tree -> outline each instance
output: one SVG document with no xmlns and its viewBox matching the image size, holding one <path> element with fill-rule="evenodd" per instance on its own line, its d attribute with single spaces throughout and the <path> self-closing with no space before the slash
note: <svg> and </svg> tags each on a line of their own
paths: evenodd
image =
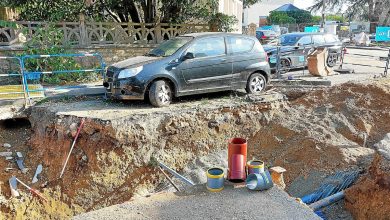
<svg viewBox="0 0 390 220">
<path fill-rule="evenodd" d="M 250 6 L 255 4 L 261 2 L 261 0 L 243 0 L 243 4 L 244 8 L 250 7 Z"/>
<path fill-rule="evenodd" d="M 271 12 L 269 17 L 268 18 L 269 23 L 276 24 L 288 24 L 295 23 L 299 24 L 304 23 L 311 23 L 312 21 L 312 16 L 309 11 L 301 10 L 299 11 L 291 11 L 287 12 L 273 11 Z"/>
<path fill-rule="evenodd" d="M 84 3 L 79 0 L 3 0 L 1 4 L 2 6 L 6 6 L 14 8 L 18 8 L 20 12 L 20 19 L 23 19 L 37 21 L 71 21 L 78 20 L 79 15 L 84 9 Z"/>
<path fill-rule="evenodd" d="M 273 24 L 295 24 L 296 22 L 297 21 L 293 18 L 287 15 L 286 13 L 282 12 L 271 12 L 267 19 L 268 19 L 268 23 Z"/>
<path fill-rule="evenodd" d="M 341 11 L 343 5 L 348 5 L 348 8 L 345 13 L 347 18 L 362 20 L 366 20 L 372 23 L 376 23 L 379 25 L 390 25 L 390 0 L 327 0 L 326 9 L 334 11 Z M 316 0 L 316 4 L 315 4 L 309 9 L 312 11 L 318 11 L 322 10 L 322 0 Z"/>
<path fill-rule="evenodd" d="M 216 10 L 219 0 L 94 0 L 96 1 L 88 0 L 2 0 L 1 5 L 19 9 L 20 13 L 20 19 L 24 20 L 45 21 L 79 21 L 79 13 L 84 13 L 87 19 L 98 21 L 134 22 L 136 23 L 143 22 L 147 23 L 162 22 L 169 22 L 178 23 L 187 21 L 202 20 L 209 19 L 211 15 L 216 14 Z M 251 0 L 246 4 L 251 4 L 260 0 Z"/>
<path fill-rule="evenodd" d="M 344 17 L 340 15 L 327 15 L 326 18 L 326 20 L 335 21 L 341 22 L 342 23 L 347 21 L 348 20 Z M 322 16 L 313 16 L 312 18 L 312 22 L 315 23 L 320 23 L 322 20 Z"/>
</svg>

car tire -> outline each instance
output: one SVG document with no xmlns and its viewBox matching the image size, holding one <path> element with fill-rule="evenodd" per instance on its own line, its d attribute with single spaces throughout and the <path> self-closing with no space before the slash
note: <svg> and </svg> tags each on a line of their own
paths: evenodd
<svg viewBox="0 0 390 220">
<path fill-rule="evenodd" d="M 153 82 L 149 90 L 149 100 L 152 105 L 156 107 L 160 107 L 167 106 L 171 103 L 173 96 L 172 88 L 171 87 L 168 82 L 167 82 L 163 80 L 158 80 L 154 82 Z"/>
<path fill-rule="evenodd" d="M 290 71 L 291 67 L 291 61 L 289 59 L 283 58 L 285 59 L 281 59 L 280 62 L 280 69 L 281 67 L 280 73 L 283 74 L 288 73 Z"/>
<path fill-rule="evenodd" d="M 327 61 L 326 62 L 328 67 L 332 67 L 336 66 L 337 62 L 337 53 L 330 53 L 327 58 Z"/>
<path fill-rule="evenodd" d="M 247 82 L 246 88 L 246 92 L 250 94 L 260 93 L 265 90 L 267 83 L 266 79 L 262 74 L 258 73 L 253 73 L 249 78 Z"/>
</svg>

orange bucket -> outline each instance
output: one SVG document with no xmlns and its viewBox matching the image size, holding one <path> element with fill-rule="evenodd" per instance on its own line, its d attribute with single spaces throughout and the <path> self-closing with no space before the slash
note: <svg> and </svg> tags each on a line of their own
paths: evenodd
<svg viewBox="0 0 390 220">
<path fill-rule="evenodd" d="M 247 143 L 246 139 L 240 138 L 233 138 L 229 140 L 228 149 L 228 179 L 235 182 L 240 181 L 244 181 L 246 178 L 245 169 L 247 157 Z M 241 156 L 238 155 L 243 155 Z"/>
</svg>

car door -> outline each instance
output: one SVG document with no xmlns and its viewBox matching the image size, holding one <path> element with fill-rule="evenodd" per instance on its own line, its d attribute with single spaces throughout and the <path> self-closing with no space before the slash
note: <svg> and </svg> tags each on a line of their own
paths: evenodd
<svg viewBox="0 0 390 220">
<path fill-rule="evenodd" d="M 246 86 L 248 76 L 255 70 L 250 68 L 253 64 L 258 63 L 262 61 L 266 61 L 264 50 L 263 53 L 259 51 L 257 54 L 252 52 L 255 44 L 254 40 L 246 37 L 236 36 L 227 36 L 228 54 L 228 59 L 232 61 L 233 67 L 232 84 L 234 89 L 242 88 Z"/>
<path fill-rule="evenodd" d="M 305 66 L 306 64 L 306 58 L 309 52 L 312 50 L 313 46 L 312 36 L 310 35 L 304 35 L 298 40 L 296 46 L 297 44 L 298 49 L 295 50 L 294 57 L 291 58 L 292 66 L 298 67 Z"/>
<path fill-rule="evenodd" d="M 227 59 L 225 39 L 223 36 L 218 36 L 214 37 L 209 37 L 196 40 L 188 47 L 184 54 L 192 53 L 193 58 L 184 60 L 181 66 L 181 71 L 185 84 L 183 89 L 183 93 L 197 93 L 209 90 L 222 90 L 231 86 L 232 67 L 231 62 Z"/>
</svg>

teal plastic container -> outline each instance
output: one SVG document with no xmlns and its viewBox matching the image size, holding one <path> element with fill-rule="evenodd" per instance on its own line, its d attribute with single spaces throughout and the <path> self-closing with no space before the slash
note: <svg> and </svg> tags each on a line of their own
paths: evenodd
<svg viewBox="0 0 390 220">
<path fill-rule="evenodd" d="M 246 181 L 246 185 L 249 190 L 250 190 L 260 191 L 269 189 L 274 186 L 273 185 L 272 179 L 270 174 L 268 170 L 266 170 L 262 173 L 253 173 L 248 175 Z"/>
</svg>

